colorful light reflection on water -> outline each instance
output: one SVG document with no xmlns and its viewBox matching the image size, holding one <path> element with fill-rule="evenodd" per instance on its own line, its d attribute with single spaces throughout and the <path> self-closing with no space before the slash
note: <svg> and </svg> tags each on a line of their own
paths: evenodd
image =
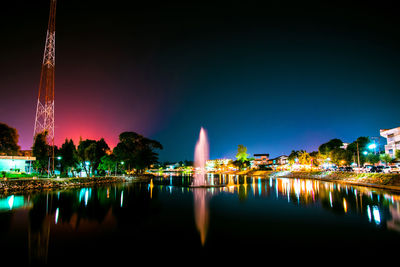
<svg viewBox="0 0 400 267">
<path fill-rule="evenodd" d="M 267 179 L 233 175 L 207 175 L 207 182 L 212 188 L 192 188 L 192 176 L 163 176 L 154 178 L 147 182 L 140 182 L 34 193 L 26 195 L 9 195 L 0 197 L 3 207 L 0 211 L 1 234 L 0 239 L 0 256 L 17 253 L 16 262 L 55 263 L 65 253 L 78 257 L 96 257 L 101 254 L 116 255 L 134 250 L 145 255 L 157 247 L 157 253 L 183 251 L 190 254 L 249 248 L 273 249 L 302 244 L 313 241 L 323 247 L 339 242 L 341 247 L 354 243 L 359 246 L 379 244 L 387 250 L 389 241 L 400 242 L 400 194 L 363 187 L 357 187 L 314 180 L 279 178 Z"/>
</svg>

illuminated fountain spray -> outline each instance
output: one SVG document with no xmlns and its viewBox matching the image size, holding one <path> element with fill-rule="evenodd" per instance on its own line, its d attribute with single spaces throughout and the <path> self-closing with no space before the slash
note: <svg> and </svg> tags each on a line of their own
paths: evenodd
<svg viewBox="0 0 400 267">
<path fill-rule="evenodd" d="M 196 186 L 206 186 L 206 178 L 205 180 L 206 172 L 206 168 L 205 170 L 206 163 L 209 158 L 209 145 L 208 143 L 206 131 L 202 128 L 201 128 L 198 141 L 196 144 L 195 148 L 194 163 L 195 171 L 193 185 Z"/>
<path fill-rule="evenodd" d="M 193 180 L 193 187 L 197 187 L 194 190 L 194 207 L 195 223 L 200 235 L 201 243 L 204 247 L 208 228 L 209 218 L 209 199 L 210 197 L 207 191 L 206 172 L 206 168 L 205 170 L 206 163 L 209 158 L 209 146 L 206 131 L 202 128 L 201 128 L 198 140 L 195 147 L 194 164 L 195 170 Z"/>
</svg>

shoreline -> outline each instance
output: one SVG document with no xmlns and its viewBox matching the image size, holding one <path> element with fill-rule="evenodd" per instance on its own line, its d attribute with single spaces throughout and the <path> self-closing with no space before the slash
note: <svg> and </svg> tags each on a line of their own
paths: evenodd
<svg viewBox="0 0 400 267">
<path fill-rule="evenodd" d="M 400 192 L 400 174 L 368 173 L 311 171 L 269 171 L 249 170 L 247 171 L 219 172 L 213 172 L 214 174 L 237 175 L 242 175 L 265 178 L 288 178 L 311 179 L 353 185 L 358 186 L 362 186 Z M 0 195 L 5 195 L 17 193 L 24 193 L 36 191 L 56 189 L 62 189 L 74 187 L 81 187 L 105 184 L 114 183 L 121 183 L 135 181 L 149 181 L 150 178 L 156 176 L 153 174 L 144 174 L 131 177 L 116 176 L 104 177 L 88 177 L 56 178 L 28 178 L 0 179 Z"/>
<path fill-rule="evenodd" d="M 369 187 L 400 192 L 400 174 L 371 173 L 340 172 L 324 171 L 263 171 L 251 170 L 249 171 L 221 172 L 215 174 L 225 174 L 242 175 L 260 177 L 267 178 L 271 177 L 276 178 L 290 178 L 311 179 L 352 185 Z"/>
<path fill-rule="evenodd" d="M 144 178 L 140 176 L 134 177 L 117 177 L 111 176 L 109 177 L 83 177 L 61 178 L 21 178 L 9 179 L 5 180 L 0 178 L 0 195 L 5 195 L 19 193 L 35 192 L 44 190 L 61 189 L 77 187 L 81 187 L 97 185 L 105 184 L 120 183 L 139 180 Z"/>
</svg>

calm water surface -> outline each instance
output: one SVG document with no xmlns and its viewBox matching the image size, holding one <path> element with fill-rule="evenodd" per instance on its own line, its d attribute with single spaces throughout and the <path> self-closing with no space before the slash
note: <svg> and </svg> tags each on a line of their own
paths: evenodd
<svg viewBox="0 0 400 267">
<path fill-rule="evenodd" d="M 400 247 L 400 194 L 362 187 L 357 187 L 314 180 L 277 178 L 268 179 L 228 175 L 207 177 L 209 182 L 217 187 L 211 188 L 190 188 L 191 177 L 157 177 L 149 183 L 137 182 L 18 195 L 0 195 L 0 255 L 3 262 L 9 261 L 15 265 L 45 263 L 53 265 L 64 263 L 72 264 L 134 262 L 145 259 L 151 262 L 158 260 L 182 264 L 183 255 L 193 259 L 209 259 L 216 256 L 232 259 L 267 259 L 286 254 L 282 260 L 311 260 L 322 255 L 328 261 L 350 255 L 358 260 L 376 256 L 391 261 Z"/>
</svg>

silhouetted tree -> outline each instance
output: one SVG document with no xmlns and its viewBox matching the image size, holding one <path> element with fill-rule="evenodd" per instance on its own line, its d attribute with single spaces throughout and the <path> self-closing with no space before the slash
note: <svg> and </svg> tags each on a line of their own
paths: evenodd
<svg viewBox="0 0 400 267">
<path fill-rule="evenodd" d="M 36 159 L 33 164 L 34 168 L 41 173 L 48 171 L 49 165 L 50 156 L 51 148 L 52 148 L 47 142 L 47 135 L 48 135 L 47 131 L 43 131 L 45 132 L 40 133 L 35 136 L 34 143 L 32 147 L 32 153 L 35 158 L 36 156 Z"/>
<path fill-rule="evenodd" d="M 347 146 L 347 150 L 351 152 L 352 156 L 353 154 L 355 159 L 359 158 L 358 157 L 357 149 L 357 145 L 358 143 L 358 147 L 360 160 L 361 167 L 365 162 L 366 160 L 366 156 L 363 153 L 363 152 L 368 150 L 367 147 L 370 141 L 368 137 L 358 137 L 356 141 L 353 142 Z"/>
<path fill-rule="evenodd" d="M 7 155 L 16 155 L 20 149 L 18 145 L 18 139 L 19 137 L 16 129 L 11 127 L 6 124 L 2 123 L 0 123 L 0 153 L 3 153 Z"/>
<path fill-rule="evenodd" d="M 120 141 L 114 149 L 113 152 L 119 161 L 124 162 L 124 166 L 129 169 L 133 168 L 140 172 L 154 164 L 158 162 L 158 154 L 153 150 L 159 149 L 163 149 L 162 145 L 157 141 L 149 139 L 141 135 L 134 132 L 124 132 L 119 135 Z"/>
<path fill-rule="evenodd" d="M 331 151 L 335 149 L 339 149 L 342 145 L 343 147 L 343 142 L 339 139 L 331 139 L 331 140 L 324 144 L 320 145 L 318 149 L 321 154 L 328 155 Z"/>
<path fill-rule="evenodd" d="M 292 164 L 296 162 L 296 158 L 297 160 L 299 156 L 301 151 L 291 150 L 293 151 L 289 154 L 288 159 L 289 163 Z"/>
<path fill-rule="evenodd" d="M 101 161 L 101 158 L 109 152 L 109 147 L 103 138 L 98 141 L 88 139 L 84 140 L 80 140 L 77 151 L 78 158 L 88 177 L 89 176 L 94 173 L 97 169 Z"/>
<path fill-rule="evenodd" d="M 68 140 L 69 139 L 65 139 L 65 141 L 62 145 L 57 154 L 61 157 L 60 161 L 61 167 L 60 171 L 62 174 L 65 173 L 68 175 L 69 171 L 70 172 L 75 176 L 75 171 L 77 167 L 78 163 L 78 157 L 76 147 L 72 139 Z"/>
</svg>

